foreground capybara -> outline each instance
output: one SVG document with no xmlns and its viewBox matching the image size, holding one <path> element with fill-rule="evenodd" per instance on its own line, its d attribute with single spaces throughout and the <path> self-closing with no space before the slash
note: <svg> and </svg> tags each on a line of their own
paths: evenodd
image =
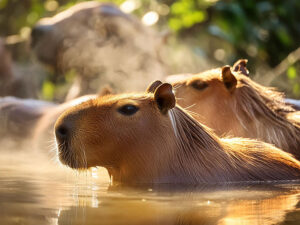
<svg viewBox="0 0 300 225">
<path fill-rule="evenodd" d="M 76 91 L 76 93 L 69 93 L 69 99 L 83 94 L 96 93 L 105 83 L 120 91 L 141 89 L 143 90 L 151 80 L 161 78 L 165 74 L 161 60 L 159 56 L 159 50 L 161 43 L 161 37 L 149 28 L 146 27 L 136 18 L 123 12 L 118 8 L 112 4 L 89 1 L 80 3 L 50 18 L 45 18 L 39 21 L 32 31 L 32 47 L 39 60 L 54 67 L 58 72 L 63 73 L 70 71 L 76 71 L 78 75 L 75 81 L 76 88 L 71 89 Z"/>
<path fill-rule="evenodd" d="M 255 138 L 273 144 L 283 150 L 293 154 L 298 159 L 300 159 L 300 127 L 299 129 L 300 118 L 299 113 L 289 105 L 285 103 L 283 93 L 278 92 L 272 88 L 262 86 L 250 79 L 247 75 L 247 70 L 245 66 L 246 60 L 240 60 L 232 67 L 226 66 L 190 76 L 181 76 L 175 81 L 176 77 L 170 77 L 169 80 L 173 80 L 173 84 L 176 88 L 176 96 L 180 105 L 185 108 L 193 112 L 193 116 L 200 122 L 211 128 L 219 135 L 231 135 L 237 137 Z"/>
<path fill-rule="evenodd" d="M 96 166 L 101 166 L 107 169 L 114 182 L 127 184 L 136 183 L 182 183 L 187 184 L 258 181 L 300 179 L 300 163 L 290 155 L 271 145 L 260 141 L 240 138 L 219 138 L 206 127 L 200 124 L 181 108 L 177 106 L 171 84 L 156 81 L 148 89 L 146 93 L 110 95 L 89 100 L 66 111 L 60 116 L 55 125 L 55 131 L 59 158 L 62 163 L 74 169 L 83 169 Z"/>
</svg>

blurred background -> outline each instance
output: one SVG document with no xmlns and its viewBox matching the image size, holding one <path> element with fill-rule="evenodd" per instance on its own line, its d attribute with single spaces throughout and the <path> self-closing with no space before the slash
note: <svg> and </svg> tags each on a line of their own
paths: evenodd
<svg viewBox="0 0 300 225">
<path fill-rule="evenodd" d="M 236 0 L 219 1 L 215 0 L 167 0 L 163 1 L 155 0 L 114 0 L 108 1 L 118 5 L 123 12 L 135 15 L 144 25 L 149 27 L 162 36 L 164 41 L 161 47 L 166 49 L 162 55 L 162 59 L 168 66 L 168 74 L 198 72 L 227 64 L 232 65 L 238 58 L 247 58 L 251 77 L 260 83 L 269 86 L 276 86 L 279 90 L 284 91 L 288 97 L 300 98 L 300 42 L 300 0 L 271 1 L 247 0 L 240 1 Z M 58 70 L 40 64 L 30 49 L 30 34 L 34 25 L 43 17 L 50 17 L 82 1 L 72 0 L 0 0 L 0 34 L 7 49 L 11 55 L 14 73 L 26 76 L 37 88 L 36 97 L 47 100 L 62 100 L 66 92 L 65 84 L 72 83 L 74 78 L 73 72 L 65 72 L 64 76 L 57 76 Z"/>
</svg>

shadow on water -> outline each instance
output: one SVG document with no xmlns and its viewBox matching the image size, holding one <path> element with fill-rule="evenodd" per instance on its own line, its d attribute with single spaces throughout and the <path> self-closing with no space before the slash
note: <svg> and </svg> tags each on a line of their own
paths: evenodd
<svg viewBox="0 0 300 225">
<path fill-rule="evenodd" d="M 124 224 L 135 225 L 139 224 L 148 225 L 162 224 L 167 225 L 211 225 L 215 224 L 222 225 L 234 225 L 241 224 L 245 225 L 266 224 L 300 224 L 300 186 L 299 182 L 260 184 L 242 184 L 199 186 L 188 188 L 170 185 L 129 187 L 110 187 L 108 177 L 105 171 L 101 169 L 94 169 L 86 173 L 78 174 L 34 154 L 4 154 L 0 153 L 0 224 L 7 225 L 13 224 L 64 225 L 98 224 L 113 225 Z"/>
</svg>

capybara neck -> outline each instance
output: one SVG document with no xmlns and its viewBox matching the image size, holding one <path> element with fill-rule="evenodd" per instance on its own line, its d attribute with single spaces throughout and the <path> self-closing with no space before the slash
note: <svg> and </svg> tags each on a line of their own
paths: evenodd
<svg viewBox="0 0 300 225">
<path fill-rule="evenodd" d="M 283 94 L 274 90 L 273 88 L 264 87 L 256 83 L 247 77 L 243 77 L 240 81 L 241 87 L 236 90 L 235 97 L 233 104 L 236 104 L 235 113 L 242 126 L 250 133 L 248 137 L 257 138 L 266 142 L 273 144 L 282 149 L 293 154 L 298 159 L 300 159 L 300 128 L 296 122 L 288 118 L 289 113 L 296 112 L 293 108 L 285 103 L 283 98 Z"/>
</svg>

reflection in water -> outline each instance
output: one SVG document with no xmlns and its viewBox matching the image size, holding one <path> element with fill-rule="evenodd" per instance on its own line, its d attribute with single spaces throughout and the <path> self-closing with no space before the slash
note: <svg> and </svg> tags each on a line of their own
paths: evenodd
<svg viewBox="0 0 300 225">
<path fill-rule="evenodd" d="M 109 180 L 105 171 L 101 169 L 94 169 L 86 173 L 78 174 L 70 170 L 51 163 L 35 154 L 6 155 L 2 153 L 0 157 L 0 224 L 7 225 L 14 224 L 63 225 L 102 224 L 113 225 L 124 224 L 135 225 L 139 224 L 148 225 L 162 224 L 167 225 L 180 225 L 207 224 L 232 225 L 241 224 L 245 225 L 268 224 L 300 224 L 299 200 L 300 184 L 279 184 L 251 186 L 247 185 L 230 187 L 231 186 L 200 187 L 185 189 L 181 188 L 159 187 L 119 188 L 109 187 Z"/>
</svg>

